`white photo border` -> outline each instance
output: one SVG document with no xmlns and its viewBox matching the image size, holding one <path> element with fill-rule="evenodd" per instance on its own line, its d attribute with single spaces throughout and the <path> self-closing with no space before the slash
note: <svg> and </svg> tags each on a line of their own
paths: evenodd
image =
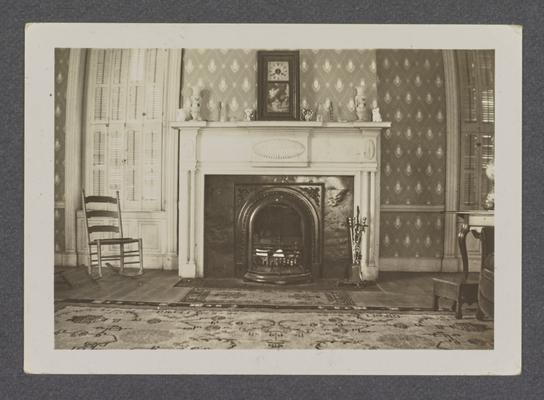
<svg viewBox="0 0 544 400">
<path fill-rule="evenodd" d="M 522 28 L 518 26 L 476 25 L 412 25 L 210 24 L 45 24 L 27 24 L 25 42 L 25 168 L 24 363 L 25 371 L 31 373 L 87 374 L 251 374 L 391 375 L 396 374 L 423 375 L 512 375 L 521 373 L 521 265 L 522 75 Z M 195 48 L 370 49 L 495 49 L 496 80 L 496 229 L 496 251 L 495 298 L 495 338 L 493 350 L 169 350 L 117 350 L 83 351 L 54 349 L 54 272 L 54 216 L 54 48 Z"/>
</svg>

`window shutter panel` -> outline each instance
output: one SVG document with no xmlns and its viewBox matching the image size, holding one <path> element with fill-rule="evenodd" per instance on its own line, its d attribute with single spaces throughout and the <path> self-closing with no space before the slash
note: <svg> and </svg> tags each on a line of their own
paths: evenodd
<svg viewBox="0 0 544 400">
<path fill-rule="evenodd" d="M 477 200 L 477 195 L 478 191 L 477 184 L 477 173 L 478 155 L 476 151 L 478 139 L 478 134 L 476 133 L 465 132 L 462 136 L 461 149 L 462 147 L 461 180 L 463 182 L 462 193 L 463 193 L 462 200 L 462 205 L 466 208 L 471 208 L 475 207 Z"/>
<path fill-rule="evenodd" d="M 87 135 L 86 143 L 87 165 L 86 186 L 89 192 L 99 195 L 113 195 L 117 189 L 121 195 L 123 209 L 134 211 L 161 210 L 162 177 L 161 172 L 162 165 L 164 88 L 167 65 L 168 51 L 161 49 L 91 49 L 89 57 L 87 89 Z"/>
<path fill-rule="evenodd" d="M 93 106 L 92 121 L 97 122 L 106 122 L 108 119 L 109 91 L 110 79 L 110 70 L 109 66 L 111 53 L 107 50 L 100 49 L 95 51 L 92 64 L 92 72 L 94 72 L 94 99 Z"/>
<path fill-rule="evenodd" d="M 105 193 L 106 180 L 105 169 L 106 143 L 106 130 L 105 126 L 95 126 L 93 133 L 93 147 L 92 152 L 93 156 L 92 167 L 92 190 L 94 195 L 104 195 Z"/>
<path fill-rule="evenodd" d="M 495 107 L 494 102 L 494 51 L 479 51 L 477 55 L 478 59 L 478 65 L 479 69 L 478 73 L 480 90 L 481 122 L 486 123 L 494 123 L 494 111 Z"/>
<path fill-rule="evenodd" d="M 128 50 L 112 50 L 112 63 L 111 99 L 110 116 L 111 121 L 124 121 L 126 117 L 126 87 L 127 79 L 128 57 Z"/>
<path fill-rule="evenodd" d="M 148 124 L 143 132 L 143 155 L 142 182 L 143 188 L 142 199 L 144 203 L 144 208 L 149 209 L 156 209 L 160 207 L 161 170 L 162 133 L 160 123 L 155 125 Z"/>
<path fill-rule="evenodd" d="M 461 136 L 461 179 L 460 206 L 464 209 L 482 209 L 492 184 L 485 174 L 486 167 L 494 158 L 494 145 L 493 141 L 494 133 L 494 51 L 468 50 L 457 52 L 459 75 L 460 110 L 461 116 L 460 120 Z"/>
<path fill-rule="evenodd" d="M 132 49 L 130 52 L 130 61 L 128 81 L 128 97 L 127 120 L 132 121 L 141 120 L 144 115 L 144 110 L 145 92 L 144 88 L 145 70 L 145 50 L 139 49 Z"/>
<path fill-rule="evenodd" d="M 140 132 L 138 128 L 130 127 L 125 131 L 126 159 L 124 167 L 124 203 L 128 209 L 137 209 L 141 201 L 141 197 L 139 187 L 139 175 L 138 171 L 140 162 L 140 136 Z"/>
<path fill-rule="evenodd" d="M 165 50 L 154 49 L 146 50 L 145 90 L 145 116 L 144 120 L 160 121 L 162 117 L 163 99 L 163 92 L 166 61 Z"/>
<path fill-rule="evenodd" d="M 124 128 L 123 124 L 110 124 L 108 131 L 108 154 L 109 152 L 108 161 L 108 190 L 111 196 L 117 191 L 122 191 L 122 182 L 124 155 L 122 143 L 123 143 L 123 132 Z"/>
</svg>

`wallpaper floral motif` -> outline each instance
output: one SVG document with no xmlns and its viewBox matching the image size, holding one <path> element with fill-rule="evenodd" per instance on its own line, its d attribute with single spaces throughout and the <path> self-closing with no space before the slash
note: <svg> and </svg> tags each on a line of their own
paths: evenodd
<svg viewBox="0 0 544 400">
<path fill-rule="evenodd" d="M 206 120 L 219 120 L 217 103 L 222 102 L 227 104 L 228 118 L 241 119 L 244 108 L 257 108 L 257 50 L 243 49 L 186 49 L 184 53 L 183 84 L 183 96 L 187 97 L 187 89 L 197 87 L 201 90 L 202 102 L 201 116 Z M 306 99 L 310 106 L 315 110 L 328 99 L 332 101 L 335 119 L 348 120 L 356 119 L 354 113 L 347 108 L 348 101 L 354 97 L 354 86 L 364 85 L 369 105 L 377 97 L 376 76 L 376 59 L 374 50 L 300 50 L 300 84 L 301 100 Z"/>
<path fill-rule="evenodd" d="M 378 85 L 378 101 L 383 119 L 392 122 L 392 127 L 382 134 L 381 199 L 383 205 L 402 205 L 439 206 L 444 204 L 445 198 L 446 140 L 446 114 L 443 59 L 441 50 L 376 50 Z M 381 256 L 386 257 L 396 256 L 405 257 L 442 257 L 442 233 L 434 228 L 443 217 L 439 214 L 420 213 L 416 214 L 382 211 L 381 244 Z M 401 246 L 386 246 L 388 242 L 392 244 L 402 243 Z M 415 226 L 414 218 L 422 221 Z"/>
<path fill-rule="evenodd" d="M 256 80 L 257 74 L 256 51 L 247 49 L 241 50 L 222 49 L 218 50 L 212 49 L 184 49 L 183 84 L 182 96 L 186 102 L 189 88 L 198 87 L 201 91 L 201 114 L 203 119 L 215 121 L 219 119 L 218 103 L 222 102 L 226 105 L 228 118 L 241 119 L 244 108 L 257 108 L 257 87 Z"/>
<path fill-rule="evenodd" d="M 300 80 L 301 100 L 306 99 L 314 111 L 328 99 L 332 100 L 334 119 L 350 121 L 357 119 L 355 113 L 348 108 L 348 102 L 354 98 L 355 86 L 364 86 L 367 99 L 367 103 L 369 107 L 376 98 L 377 89 L 376 64 L 375 50 L 300 50 Z"/>
<path fill-rule="evenodd" d="M 55 117 L 54 138 L 55 142 L 54 147 L 54 194 L 55 204 L 54 218 L 55 240 L 55 252 L 61 252 L 64 250 L 64 210 L 63 206 L 65 190 L 64 179 L 65 153 L 64 155 L 65 135 L 66 109 L 66 101 L 67 81 L 69 54 L 69 49 L 55 49 L 55 84 L 54 113 Z"/>
<path fill-rule="evenodd" d="M 424 213 L 404 212 L 400 213 L 382 212 L 380 223 L 380 247 L 381 257 L 392 257 L 415 258 L 423 257 L 428 258 L 441 258 L 443 253 L 443 234 L 444 220 L 442 215 L 438 213 Z"/>
</svg>

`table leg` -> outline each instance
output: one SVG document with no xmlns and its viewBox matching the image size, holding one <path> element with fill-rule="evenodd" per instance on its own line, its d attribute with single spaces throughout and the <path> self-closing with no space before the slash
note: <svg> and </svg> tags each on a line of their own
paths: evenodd
<svg viewBox="0 0 544 400">
<path fill-rule="evenodd" d="M 477 307 L 476 316 L 476 318 L 479 320 L 483 320 L 485 316 L 484 312 L 483 312 L 478 303 Z"/>
</svg>

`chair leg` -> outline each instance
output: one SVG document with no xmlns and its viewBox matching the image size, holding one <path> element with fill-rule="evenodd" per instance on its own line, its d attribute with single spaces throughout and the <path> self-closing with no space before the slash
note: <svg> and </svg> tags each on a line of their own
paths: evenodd
<svg viewBox="0 0 544 400">
<path fill-rule="evenodd" d="M 476 316 L 476 318 L 479 320 L 483 320 L 485 317 L 485 315 L 478 303 L 477 307 Z"/>
<path fill-rule="evenodd" d="M 91 256 L 92 251 L 92 247 L 89 243 L 88 263 L 87 270 L 89 276 L 92 276 L 92 254 Z"/>
<path fill-rule="evenodd" d="M 101 250 L 101 246 L 99 243 L 97 246 L 97 254 L 98 270 L 98 274 L 101 279 L 102 277 L 102 267 Z"/>
<path fill-rule="evenodd" d="M 462 303 L 459 299 L 456 304 L 456 319 L 462 319 Z"/>
<path fill-rule="evenodd" d="M 143 243 L 142 239 L 139 239 L 138 241 L 139 255 L 140 267 L 139 274 L 142 275 L 143 273 L 144 268 L 143 265 Z"/>
<path fill-rule="evenodd" d="M 120 245 L 120 254 L 119 258 L 120 264 L 120 273 L 123 273 L 124 269 L 124 245 L 122 242 Z"/>
<path fill-rule="evenodd" d="M 434 311 L 438 311 L 439 307 L 439 296 L 435 295 L 434 294 L 433 303 L 433 309 Z"/>
</svg>

